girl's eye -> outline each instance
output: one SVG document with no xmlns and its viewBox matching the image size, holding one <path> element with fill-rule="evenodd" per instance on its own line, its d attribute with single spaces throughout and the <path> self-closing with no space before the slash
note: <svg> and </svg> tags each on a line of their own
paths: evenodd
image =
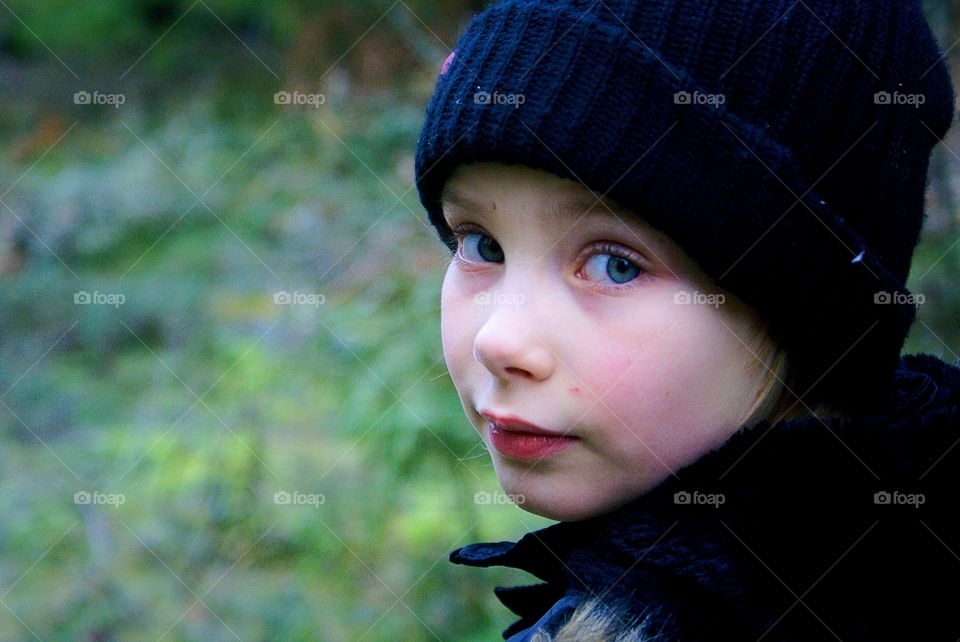
<svg viewBox="0 0 960 642">
<path fill-rule="evenodd" d="M 627 289 L 637 285 L 629 283 L 647 275 L 646 270 L 641 265 L 642 259 L 612 243 L 600 243 L 589 249 L 589 255 L 582 270 L 586 278 L 600 282 L 608 281 L 608 287 L 615 289 Z M 462 260 L 471 264 L 490 262 L 497 263 L 504 261 L 504 255 L 501 247 L 493 238 L 478 229 L 471 226 L 462 225 L 453 230 L 458 242 L 457 256 Z"/>
<path fill-rule="evenodd" d="M 469 263 L 498 262 L 503 261 L 504 257 L 502 250 L 497 242 L 491 237 L 481 232 L 461 226 L 454 230 L 459 243 L 459 254 L 462 259 Z"/>
<path fill-rule="evenodd" d="M 597 248 L 598 252 L 591 254 L 584 265 L 583 271 L 588 279 L 602 282 L 608 278 L 613 282 L 611 287 L 633 287 L 626 284 L 644 275 L 645 271 L 635 260 L 625 255 L 625 251 L 621 250 L 610 244 L 603 244 Z"/>
</svg>

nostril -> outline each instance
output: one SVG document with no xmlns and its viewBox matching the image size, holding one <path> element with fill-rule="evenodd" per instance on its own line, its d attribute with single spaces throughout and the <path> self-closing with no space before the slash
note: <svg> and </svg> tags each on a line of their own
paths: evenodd
<svg viewBox="0 0 960 642">
<path fill-rule="evenodd" d="M 504 370 L 509 374 L 514 374 L 528 377 L 532 377 L 532 374 L 525 370 L 520 368 L 512 367 L 508 367 Z"/>
</svg>

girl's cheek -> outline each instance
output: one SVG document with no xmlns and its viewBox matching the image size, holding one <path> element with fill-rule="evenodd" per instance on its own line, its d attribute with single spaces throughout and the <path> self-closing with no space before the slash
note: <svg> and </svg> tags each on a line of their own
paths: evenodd
<svg viewBox="0 0 960 642">
<path fill-rule="evenodd" d="M 576 374 L 586 385 L 585 395 L 602 395 L 605 402 L 612 408 L 636 405 L 638 392 L 653 390 L 669 370 L 670 364 L 663 362 L 663 348 L 677 328 L 677 317 L 671 314 L 671 306 L 664 310 L 660 295 L 649 297 L 642 293 L 633 298 L 636 303 L 628 308 L 619 307 L 616 315 L 606 315 L 600 318 L 595 317 L 579 336 L 590 336 L 590 340 L 577 342 L 580 347 L 576 362 L 584 364 Z"/>
<path fill-rule="evenodd" d="M 589 370 L 592 376 L 589 377 L 589 393 L 599 396 L 612 407 L 617 407 L 625 401 L 623 396 L 630 383 L 632 371 L 635 365 L 634 357 L 622 348 L 618 350 L 609 350 L 599 353 L 592 357 Z M 612 405 L 615 400 L 617 406 Z"/>
<path fill-rule="evenodd" d="M 476 308 L 473 304 L 473 296 L 464 289 L 462 276 L 456 273 L 456 266 L 450 266 L 447 271 L 441 290 L 441 340 L 445 359 L 451 378 L 458 389 L 468 361 L 472 356 L 472 330 Z"/>
<path fill-rule="evenodd" d="M 660 440 L 657 431 L 666 425 L 676 425 L 678 418 L 674 416 L 685 400 L 676 385 L 677 371 L 675 363 L 675 352 L 684 348 L 670 337 L 681 329 L 682 323 L 671 326 L 665 318 L 654 322 L 646 318 L 647 324 L 638 319 L 633 328 L 642 328 L 632 333 L 625 332 L 622 323 L 595 336 L 594 349 L 585 352 L 584 368 L 575 384 L 582 392 L 570 394 L 588 407 L 594 405 L 590 425 L 603 431 L 613 442 L 608 444 L 614 451 L 632 452 L 642 447 L 637 435 L 649 444 Z"/>
<path fill-rule="evenodd" d="M 593 408 L 591 414 L 595 418 L 586 418 L 591 424 L 616 432 L 622 428 L 621 420 L 629 424 L 638 406 L 643 406 L 647 395 L 645 378 L 640 370 L 643 364 L 637 362 L 637 355 L 625 349 L 622 339 L 620 343 L 593 343 L 598 349 L 588 350 L 588 361 L 579 361 L 580 371 L 576 372 L 570 393 L 578 407 Z"/>
</svg>

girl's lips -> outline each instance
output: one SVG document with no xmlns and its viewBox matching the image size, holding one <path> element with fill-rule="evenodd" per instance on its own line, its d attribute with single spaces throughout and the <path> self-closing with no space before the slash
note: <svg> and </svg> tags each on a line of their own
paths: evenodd
<svg viewBox="0 0 960 642">
<path fill-rule="evenodd" d="M 492 421 L 488 421 L 488 430 L 493 447 L 502 454 L 512 458 L 526 460 L 537 460 L 560 453 L 573 445 L 578 439 L 574 437 L 561 436 L 504 429 Z"/>
<path fill-rule="evenodd" d="M 506 416 L 499 416 L 487 411 L 480 411 L 479 414 L 502 430 L 512 432 L 521 432 L 549 436 L 561 436 L 559 433 L 548 430 L 514 415 Z"/>
</svg>

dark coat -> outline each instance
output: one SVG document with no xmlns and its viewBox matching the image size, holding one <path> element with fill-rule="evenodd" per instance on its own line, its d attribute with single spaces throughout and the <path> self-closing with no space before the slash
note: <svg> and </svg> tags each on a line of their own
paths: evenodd
<svg viewBox="0 0 960 642">
<path fill-rule="evenodd" d="M 954 640 L 960 639 L 960 370 L 930 355 L 901 357 L 895 399 L 881 403 L 870 416 L 797 419 L 743 430 L 644 495 L 607 514 L 576 522 L 561 522 L 525 535 L 517 542 L 475 543 L 450 553 L 452 562 L 474 566 L 509 566 L 529 571 L 544 583 L 495 589 L 498 598 L 520 618 L 502 633 L 513 642 L 528 639 L 539 628 L 553 635 L 585 598 L 602 595 L 604 602 L 621 606 L 624 615 L 648 617 L 645 628 L 665 641 Z"/>
</svg>

